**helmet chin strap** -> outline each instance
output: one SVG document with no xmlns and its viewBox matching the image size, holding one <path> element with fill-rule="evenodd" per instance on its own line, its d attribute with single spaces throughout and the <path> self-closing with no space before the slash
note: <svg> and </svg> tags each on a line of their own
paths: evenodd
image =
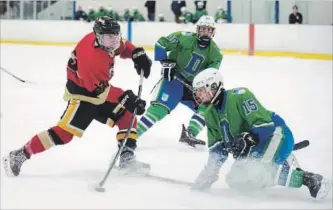
<svg viewBox="0 0 333 210">
<path fill-rule="evenodd" d="M 206 48 L 210 43 L 211 38 L 208 37 L 208 36 L 204 36 L 202 37 L 198 37 L 198 40 L 197 38 L 199 46 L 203 48 Z"/>
</svg>

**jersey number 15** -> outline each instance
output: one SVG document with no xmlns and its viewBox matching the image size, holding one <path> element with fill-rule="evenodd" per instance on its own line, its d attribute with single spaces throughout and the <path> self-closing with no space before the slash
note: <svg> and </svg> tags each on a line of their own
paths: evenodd
<svg viewBox="0 0 333 210">
<path fill-rule="evenodd" d="M 252 112 L 254 111 L 258 111 L 258 109 L 257 105 L 254 100 L 255 99 L 249 99 L 245 101 L 243 101 L 243 108 L 246 115 L 248 115 Z"/>
</svg>

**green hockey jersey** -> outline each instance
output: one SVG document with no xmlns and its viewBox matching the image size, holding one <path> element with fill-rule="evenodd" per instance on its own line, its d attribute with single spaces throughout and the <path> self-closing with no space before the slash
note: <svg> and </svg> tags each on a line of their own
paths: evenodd
<svg viewBox="0 0 333 210">
<path fill-rule="evenodd" d="M 204 115 L 208 131 L 208 147 L 211 148 L 218 143 L 223 142 L 226 147 L 227 148 L 231 146 L 233 142 L 234 137 L 238 135 L 243 132 L 248 132 L 255 128 L 270 128 L 274 127 L 274 123 L 272 119 L 272 112 L 265 109 L 259 102 L 251 91 L 246 88 L 237 88 L 233 89 L 224 91 L 223 101 L 220 107 L 215 105 L 211 104 L 206 108 Z"/>
<path fill-rule="evenodd" d="M 176 32 L 164 37 L 164 36 L 160 38 L 155 46 L 155 60 L 160 60 L 165 59 L 166 52 L 169 52 L 167 58 L 176 61 L 177 65 L 177 70 L 187 81 L 192 82 L 195 76 L 200 72 L 205 69 L 210 67 L 219 69 L 223 56 L 220 50 L 212 39 L 210 43 L 207 48 L 200 48 L 197 43 L 197 38 L 195 33 L 189 32 Z"/>
</svg>

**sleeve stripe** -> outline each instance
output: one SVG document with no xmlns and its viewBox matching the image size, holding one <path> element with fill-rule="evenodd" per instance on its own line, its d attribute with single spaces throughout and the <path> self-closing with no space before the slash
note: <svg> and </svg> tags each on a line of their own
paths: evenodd
<svg viewBox="0 0 333 210">
<path fill-rule="evenodd" d="M 164 49 L 167 48 L 161 44 L 162 43 L 157 42 L 156 45 Z"/>
<path fill-rule="evenodd" d="M 254 124 L 253 127 L 258 128 L 263 127 L 274 126 L 274 122 L 269 122 L 271 123 L 263 123 L 258 125 Z"/>
</svg>

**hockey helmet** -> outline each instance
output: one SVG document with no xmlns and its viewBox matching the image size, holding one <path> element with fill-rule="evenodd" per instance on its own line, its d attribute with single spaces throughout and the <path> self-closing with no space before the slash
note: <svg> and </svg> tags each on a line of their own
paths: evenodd
<svg viewBox="0 0 333 210">
<path fill-rule="evenodd" d="M 200 46 L 205 47 L 209 45 L 211 39 L 214 37 L 215 33 L 215 21 L 213 17 L 211 16 L 203 15 L 198 21 L 196 25 L 196 29 L 197 39 L 199 43 Z"/>
<path fill-rule="evenodd" d="M 96 19 L 93 28 L 93 30 L 96 36 L 96 39 L 98 46 L 105 50 L 109 52 L 112 52 L 118 49 L 120 45 L 121 38 L 121 34 L 120 25 L 116 20 L 109 16 L 103 16 Z"/>
<path fill-rule="evenodd" d="M 195 77 L 192 84 L 194 97 L 198 104 L 206 104 L 215 103 L 219 95 L 223 92 L 224 88 L 223 76 L 222 75 L 217 68 L 207 68 L 195 76 Z"/>
</svg>

